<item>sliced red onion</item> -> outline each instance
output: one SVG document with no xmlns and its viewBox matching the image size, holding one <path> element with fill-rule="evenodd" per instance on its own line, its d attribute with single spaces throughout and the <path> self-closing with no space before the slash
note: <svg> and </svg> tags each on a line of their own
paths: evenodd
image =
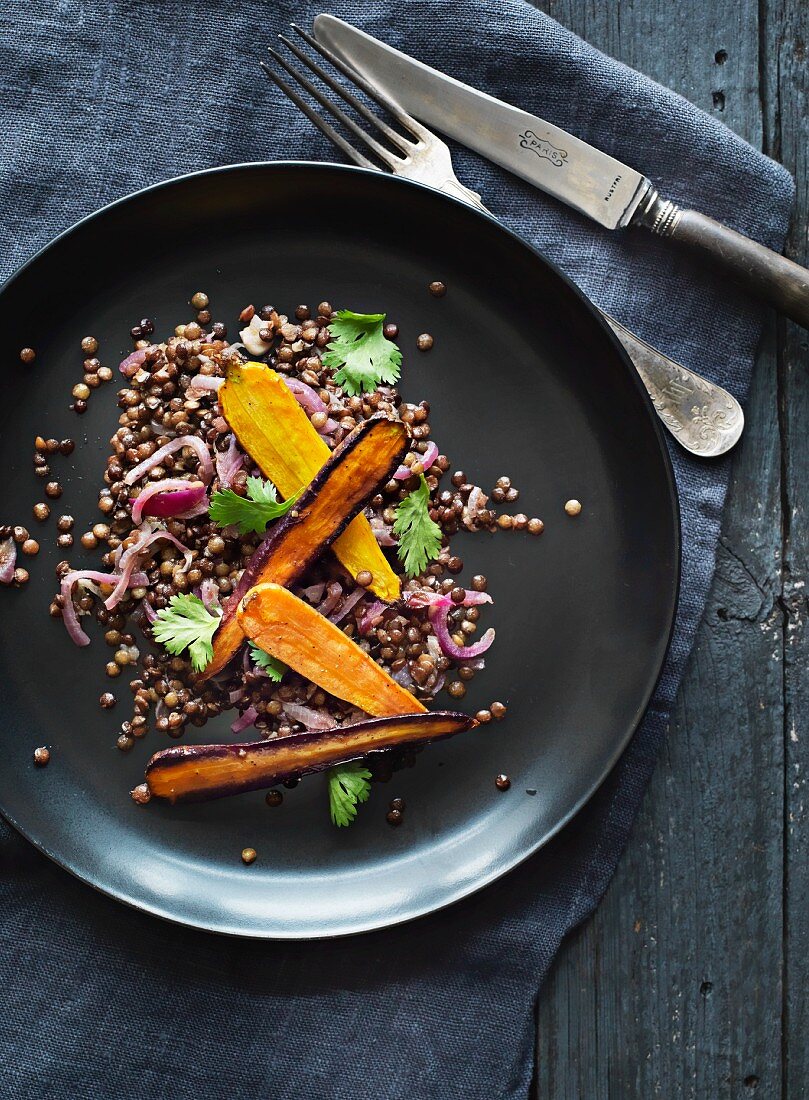
<svg viewBox="0 0 809 1100">
<path fill-rule="evenodd" d="M 284 711 L 291 720 L 299 723 L 311 730 L 325 730 L 334 727 L 335 723 L 333 717 L 324 710 L 318 710 L 299 704 L 284 702 L 283 707 Z"/>
<path fill-rule="evenodd" d="M 341 607 L 328 617 L 332 623 L 338 623 L 344 619 L 355 606 L 362 599 L 365 594 L 365 589 L 358 586 L 350 595 L 345 598 Z"/>
<path fill-rule="evenodd" d="M 491 597 L 488 593 L 469 590 L 465 590 L 465 596 L 461 604 L 455 604 L 448 594 L 440 593 L 425 587 L 405 591 L 403 598 L 407 606 L 417 609 L 440 607 L 450 608 L 460 606 L 474 606 L 493 602 Z"/>
<path fill-rule="evenodd" d="M 230 691 L 228 695 L 230 705 L 233 706 L 243 698 L 245 693 L 245 686 L 241 686 Z"/>
<path fill-rule="evenodd" d="M 359 625 L 359 630 L 362 635 L 366 634 L 376 625 L 380 622 L 388 605 L 380 600 L 376 600 L 366 609 Z"/>
<path fill-rule="evenodd" d="M 336 607 L 342 596 L 343 592 L 341 584 L 337 581 L 333 581 L 328 584 L 326 597 L 322 600 L 316 609 L 327 618 Z"/>
<path fill-rule="evenodd" d="M 209 501 L 207 495 L 203 494 L 202 498 L 191 508 L 178 514 L 173 518 L 178 519 L 191 519 L 204 514 L 207 514 L 209 510 Z"/>
<path fill-rule="evenodd" d="M 79 646 L 85 646 L 90 643 L 90 639 L 80 626 L 72 598 L 72 591 L 75 584 L 83 580 L 87 580 L 102 584 L 116 585 L 122 579 L 114 574 L 100 572 L 95 570 L 76 570 L 68 573 L 62 578 L 60 588 L 63 599 L 62 617 L 71 639 Z M 139 587 L 148 585 L 149 579 L 144 573 L 130 573 L 125 587 Z"/>
<path fill-rule="evenodd" d="M 142 368 L 148 357 L 156 351 L 158 347 L 157 345 L 150 345 L 148 347 L 136 350 L 126 357 L 119 365 L 119 369 L 124 376 L 130 378 L 134 375 Z"/>
<path fill-rule="evenodd" d="M 462 512 L 462 522 L 467 526 L 474 526 L 480 512 L 484 511 L 488 502 L 488 497 L 479 486 L 474 486 L 471 491 Z"/>
<path fill-rule="evenodd" d="M 235 435 L 231 433 L 227 450 L 223 452 L 215 451 L 215 463 L 217 476 L 219 480 L 221 488 L 228 488 L 234 476 L 242 467 L 244 460 L 244 455 L 239 449 Z"/>
<path fill-rule="evenodd" d="M 457 661 L 463 661 L 478 657 L 489 649 L 495 638 L 495 629 L 489 628 L 479 641 L 470 646 L 458 646 L 451 637 L 448 621 L 449 608 L 442 605 L 435 605 L 430 609 L 429 616 L 442 650 L 446 656 Z"/>
<path fill-rule="evenodd" d="M 132 501 L 132 520 L 138 526 L 144 514 L 163 518 L 174 517 L 187 512 L 199 505 L 206 494 L 205 485 L 201 482 L 192 482 L 182 479 L 163 479 L 147 486 Z"/>
<path fill-rule="evenodd" d="M 313 605 L 317 605 L 322 598 L 325 590 L 325 582 L 321 582 L 302 589 L 299 595 Z"/>
<path fill-rule="evenodd" d="M 434 661 L 436 661 L 444 656 L 439 642 L 434 633 L 426 636 L 425 643 L 428 654 Z"/>
<path fill-rule="evenodd" d="M 259 716 L 258 712 L 254 706 L 250 705 L 239 718 L 234 721 L 231 726 L 231 733 L 238 734 L 247 728 L 254 725 Z"/>
<path fill-rule="evenodd" d="M 328 415 L 328 408 L 314 388 L 298 379 L 291 377 L 283 377 L 283 381 L 292 392 L 298 402 L 310 416 L 318 411 Z M 336 430 L 339 425 L 333 419 L 329 418 L 321 429 L 319 434 L 326 435 Z"/>
<path fill-rule="evenodd" d="M 172 428 L 166 426 L 153 419 L 149 425 L 152 431 L 157 437 L 164 436 L 170 438 L 176 436 L 176 431 Z"/>
<path fill-rule="evenodd" d="M 157 618 L 157 613 L 154 608 L 145 597 L 141 602 L 141 608 L 145 618 L 149 625 L 153 624 Z"/>
<path fill-rule="evenodd" d="M 211 578 L 205 578 L 200 585 L 200 598 L 206 609 L 212 614 L 221 614 L 220 595 L 220 590 L 216 582 Z"/>
<path fill-rule="evenodd" d="M 16 563 L 16 546 L 13 538 L 8 538 L 0 541 L 0 584 L 8 585 L 13 582 Z"/>
<path fill-rule="evenodd" d="M 271 344 L 262 340 L 259 335 L 260 330 L 265 327 L 266 323 L 260 318 L 258 314 L 254 314 L 250 322 L 239 334 L 246 349 L 251 355 L 257 356 L 261 356 L 265 354 L 269 351 Z"/>
<path fill-rule="evenodd" d="M 156 450 L 152 456 L 137 465 L 126 474 L 123 480 L 125 484 L 132 485 L 152 469 L 160 464 L 165 457 L 185 447 L 193 448 L 199 459 L 199 476 L 201 481 L 207 485 L 213 477 L 214 469 L 209 450 L 207 444 L 197 436 L 186 435 L 176 438 Z"/>
<path fill-rule="evenodd" d="M 392 673 L 392 678 L 401 686 L 409 690 L 415 686 L 408 664 L 405 664 L 402 668 Z"/>
<path fill-rule="evenodd" d="M 113 591 L 105 602 L 105 609 L 112 610 L 119 603 L 125 591 L 130 585 L 130 577 L 139 557 L 151 545 L 162 538 L 166 539 L 171 542 L 183 553 L 185 561 L 185 571 L 189 569 L 192 559 L 192 552 L 173 535 L 164 529 L 144 531 L 145 537 L 128 548 L 121 556 L 116 564 L 120 574 L 114 578 L 117 582 Z M 148 577 L 144 583 L 149 584 Z"/>
<path fill-rule="evenodd" d="M 377 542 L 380 547 L 394 547 L 398 545 L 397 540 L 393 537 L 391 529 L 377 513 L 371 513 L 369 519 L 372 530 Z"/>
<path fill-rule="evenodd" d="M 434 442 L 430 441 L 427 446 L 427 450 L 421 455 L 417 454 L 417 460 L 425 472 L 430 469 L 435 462 L 439 454 L 439 450 L 437 446 Z M 411 468 L 403 464 L 396 471 L 392 477 L 397 480 L 405 480 L 411 476 L 413 472 Z"/>
<path fill-rule="evenodd" d="M 186 392 L 193 390 L 209 393 L 212 392 L 216 393 L 225 381 L 223 377 L 211 375 L 196 374 L 192 378 Z"/>
</svg>

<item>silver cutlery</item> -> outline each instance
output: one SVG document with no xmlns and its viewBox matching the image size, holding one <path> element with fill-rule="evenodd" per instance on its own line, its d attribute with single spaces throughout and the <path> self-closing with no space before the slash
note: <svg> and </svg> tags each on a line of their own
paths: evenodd
<svg viewBox="0 0 809 1100">
<path fill-rule="evenodd" d="M 682 208 L 660 195 L 650 180 L 637 171 L 556 126 L 441 73 L 332 16 L 321 13 L 313 22 L 317 40 L 372 83 L 380 92 L 430 126 L 468 146 L 610 229 L 641 225 L 661 237 L 682 242 L 724 268 L 749 291 L 804 327 L 809 328 L 809 270 L 697 211 Z"/>
<path fill-rule="evenodd" d="M 272 47 L 267 50 L 278 66 L 368 149 L 379 163 L 374 163 L 319 114 L 286 79 L 264 62 L 259 62 L 267 77 L 351 160 L 362 167 L 379 171 L 382 165 L 392 173 L 426 184 L 462 200 L 491 216 L 476 192 L 464 186 L 455 176 L 449 150 L 444 142 L 302 29 L 292 23 L 292 28 L 308 45 L 387 111 L 409 137 L 401 134 L 372 111 L 293 41 L 281 34 L 278 39 L 315 76 L 353 108 L 374 129 L 375 137 L 331 101 L 317 85 Z M 701 457 L 715 457 L 729 450 L 740 437 L 744 422 L 741 406 L 727 391 L 663 355 L 605 313 L 601 313 L 628 352 L 663 423 L 685 449 Z"/>
</svg>

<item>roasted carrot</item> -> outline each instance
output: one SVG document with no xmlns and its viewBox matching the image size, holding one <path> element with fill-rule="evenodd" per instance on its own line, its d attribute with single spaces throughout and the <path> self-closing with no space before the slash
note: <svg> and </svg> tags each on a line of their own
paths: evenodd
<svg viewBox="0 0 809 1100">
<path fill-rule="evenodd" d="M 262 648 L 326 691 L 377 717 L 384 717 L 425 711 L 425 706 L 389 675 L 336 625 L 294 594 L 275 583 L 265 583 L 251 589 L 240 606 L 238 616 L 243 632 Z"/>
<path fill-rule="evenodd" d="M 328 456 L 328 460 L 296 502 L 294 508 L 276 524 L 254 553 L 233 595 L 225 606 L 222 621 L 213 638 L 213 658 L 201 675 L 204 680 L 221 670 L 234 654 L 244 637 L 235 612 L 241 599 L 253 585 L 271 581 L 283 585 L 290 584 L 328 547 L 401 460 L 408 447 L 408 431 L 405 424 L 379 416 L 362 423 Z"/>
<path fill-rule="evenodd" d="M 155 754 L 146 766 L 146 781 L 152 795 L 172 802 L 208 800 L 272 786 L 288 778 L 323 770 L 336 764 L 359 758 L 370 752 L 412 744 L 422 744 L 452 736 L 477 725 L 471 717 L 455 712 L 426 712 L 365 721 L 321 731 L 307 731 L 273 739 L 241 744 L 185 745 L 170 747 Z"/>
<path fill-rule="evenodd" d="M 218 394 L 224 416 L 242 446 L 285 498 L 313 479 L 329 457 L 330 451 L 279 374 L 260 363 L 230 364 L 225 382 Z M 392 602 L 401 596 L 400 581 L 381 551 L 366 516 L 357 515 L 334 543 L 333 550 L 346 569 L 355 577 L 360 571 L 369 571 L 373 578 L 370 588 L 383 601 Z"/>
</svg>

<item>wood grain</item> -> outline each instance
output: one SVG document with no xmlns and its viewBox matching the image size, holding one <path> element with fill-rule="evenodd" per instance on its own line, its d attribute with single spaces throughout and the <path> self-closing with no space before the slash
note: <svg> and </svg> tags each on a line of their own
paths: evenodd
<svg viewBox="0 0 809 1100">
<path fill-rule="evenodd" d="M 809 1010 L 805 993 L 809 979 L 809 850 L 807 793 L 809 692 L 809 646 L 806 581 L 809 564 L 809 532 L 807 528 L 807 473 L 809 469 L 809 393 L 807 389 L 809 338 L 806 331 L 783 322 L 779 327 L 779 379 L 781 426 L 783 441 L 783 496 L 784 552 L 782 603 L 786 616 L 784 686 L 786 704 L 784 734 L 785 756 L 784 787 L 784 987 L 782 1065 L 784 1098 L 804 1097 L 809 1089 Z M 809 40 L 809 10 L 804 0 L 781 0 L 768 4 L 763 30 L 767 58 L 761 90 L 765 113 L 765 149 L 789 167 L 797 182 L 796 212 L 786 252 L 801 263 L 809 262 L 809 81 L 807 70 L 807 44 Z"/>
<path fill-rule="evenodd" d="M 676 706 L 670 736 L 619 871 L 595 917 L 566 943 L 539 999 L 535 1095 L 542 1100 L 665 1098 L 801 1097 L 809 1080 L 806 1045 L 809 1023 L 805 994 L 809 953 L 805 904 L 809 891 L 806 790 L 809 634 L 805 582 L 809 546 L 805 509 L 809 449 L 806 333 L 780 322 L 769 329 L 756 366 L 745 435 L 736 455 L 715 580 L 692 660 Z M 720 0 L 712 5 L 686 0 L 676 6 L 656 0 L 604 4 L 598 0 L 538 0 L 537 5 L 597 46 L 678 91 L 807 180 L 807 87 L 805 43 L 809 43 L 809 16 L 803 0 Z M 804 181 L 790 255 L 805 263 L 809 197 Z"/>
</svg>

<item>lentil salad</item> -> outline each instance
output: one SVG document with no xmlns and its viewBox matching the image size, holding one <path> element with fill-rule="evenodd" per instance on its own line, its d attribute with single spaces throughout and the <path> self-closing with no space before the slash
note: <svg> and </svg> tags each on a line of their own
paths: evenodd
<svg viewBox="0 0 809 1100">
<path fill-rule="evenodd" d="M 427 495 L 426 513 L 440 533 L 440 543 L 424 567 L 403 580 L 401 599 L 386 603 L 374 597 L 372 572 L 363 569 L 353 575 L 331 554 L 323 554 L 291 590 L 335 625 L 420 702 L 430 702 L 443 691 L 456 701 L 464 698 L 467 683 L 483 671 L 487 646 L 480 646 L 481 612 L 489 600 L 486 577 L 474 575 L 469 591 L 456 582 L 464 563 L 450 548 L 457 531 L 523 530 L 541 535 L 543 521 L 523 515 L 497 515 L 491 505 L 517 501 L 518 491 L 504 475 L 488 495 L 461 471 L 450 472 L 450 461 L 431 440 L 428 402 L 405 403 L 393 384 L 383 382 L 353 395 L 335 379 L 339 372 L 325 362 L 336 312 L 324 301 L 314 310 L 299 305 L 291 317 L 268 306 L 242 310 L 240 341 L 230 345 L 222 322 L 211 325 L 208 296 L 199 291 L 192 297 L 198 316 L 160 344 L 147 341 L 155 327 L 146 319 L 132 329 L 136 349 L 120 365 L 128 383 L 119 393 L 120 425 L 112 437 L 98 506 L 106 519 L 80 536 L 83 550 L 102 548 L 105 574 L 58 565 L 62 586 L 51 605 L 51 615 L 72 620 L 93 614 L 105 630 L 105 641 L 115 653 L 106 670 L 112 679 L 131 669 L 132 712 L 121 725 L 116 744 L 124 752 L 148 732 L 150 721 L 158 732 L 179 739 L 188 725 L 200 726 L 224 711 L 234 711 L 233 733 L 249 729 L 265 740 L 361 721 L 367 714 L 291 670 L 274 679 L 247 646 L 218 677 L 202 681 L 188 656 L 136 644 L 135 626 L 151 641 L 153 623 L 177 596 L 195 595 L 210 611 L 232 596 L 264 535 L 257 531 L 242 532 L 213 522 L 205 495 L 181 515 L 141 516 L 135 504 L 147 491 L 156 499 L 180 482 L 190 485 L 207 458 L 212 473 L 206 489 L 246 498 L 258 470 L 222 414 L 217 393 L 230 365 L 252 359 L 281 374 L 320 437 L 332 451 L 362 424 L 380 415 L 407 424 L 411 443 L 402 465 L 369 499 L 365 512 L 378 543 L 398 569 L 396 525 L 398 507 L 423 485 Z M 406 747 L 369 757 L 370 777 L 383 780 L 397 767 L 414 763 L 416 750 Z M 479 724 L 503 718 L 506 707 L 497 701 L 475 716 Z M 72 521 L 59 524 L 65 548 L 73 542 Z M 132 566 L 125 585 L 118 581 L 126 554 Z M 400 824 L 402 809 L 391 804 L 389 824 Z M 385 339 L 397 337 L 396 325 L 384 323 Z M 132 795 L 137 802 L 149 801 L 141 784 Z M 104 708 L 115 704 L 109 691 L 99 701 Z M 119 595 L 110 605 L 110 585 Z"/>
</svg>

